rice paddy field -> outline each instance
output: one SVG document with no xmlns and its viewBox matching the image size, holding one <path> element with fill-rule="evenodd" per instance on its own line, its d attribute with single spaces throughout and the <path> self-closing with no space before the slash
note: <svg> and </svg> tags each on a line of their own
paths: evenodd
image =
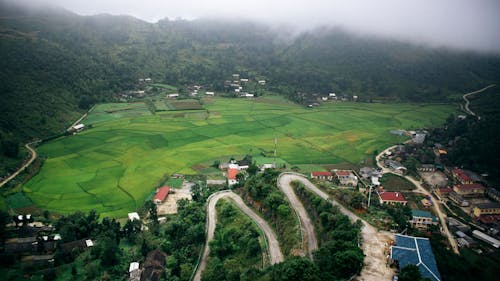
<svg viewBox="0 0 500 281">
<path fill-rule="evenodd" d="M 39 174 L 24 185 L 23 191 L 34 203 L 42 208 L 64 214 L 76 211 L 96 210 L 104 216 L 121 217 L 141 206 L 163 177 L 174 173 L 191 174 L 213 173 L 217 171 L 209 166 L 216 160 L 226 160 L 232 156 L 237 158 L 250 153 L 260 163 L 272 163 L 274 146 L 276 141 L 278 162 L 288 167 L 307 165 L 317 167 L 328 164 L 356 163 L 371 158 L 374 151 L 404 140 L 404 137 L 390 134 L 391 129 L 413 129 L 441 125 L 449 114 L 454 113 L 456 108 L 449 105 L 343 103 L 328 103 L 316 108 L 305 108 L 276 96 L 254 99 L 240 99 L 208 98 L 201 101 L 201 109 L 174 110 L 162 111 L 152 115 L 144 103 L 99 104 L 83 122 L 89 128 L 75 135 L 54 140 L 40 146 L 38 151 L 46 160 Z"/>
</svg>

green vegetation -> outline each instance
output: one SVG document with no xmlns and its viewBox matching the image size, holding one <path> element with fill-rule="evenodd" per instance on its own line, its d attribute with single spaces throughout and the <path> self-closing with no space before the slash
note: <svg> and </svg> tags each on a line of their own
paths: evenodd
<svg viewBox="0 0 500 281">
<path fill-rule="evenodd" d="M 319 249 L 314 252 L 314 262 L 319 269 L 321 280 L 343 280 L 348 279 L 352 276 L 360 273 L 363 265 L 363 261 L 364 257 L 363 252 L 358 246 L 360 231 L 362 224 L 358 220 L 354 225 L 348 217 L 341 213 L 338 207 L 334 207 L 331 203 L 323 199 L 309 191 L 299 182 L 294 182 L 293 185 L 298 196 L 301 200 L 315 225 L 316 234 L 320 243 Z"/>
<path fill-rule="evenodd" d="M 439 125 L 448 114 L 453 111 L 453 107 L 442 105 L 379 104 L 343 103 L 327 104 L 317 109 L 306 109 L 276 96 L 253 100 L 214 98 L 206 105 L 207 111 L 192 110 L 159 112 L 152 116 L 143 103 L 103 104 L 96 107 L 83 122 L 93 127 L 74 135 L 57 139 L 42 145 L 38 149 L 40 155 L 47 158 L 40 172 L 24 186 L 23 191 L 38 206 L 55 212 L 70 213 L 77 210 L 88 211 L 94 208 L 104 216 L 123 216 L 129 211 L 141 206 L 163 176 L 175 173 L 194 174 L 204 172 L 214 161 L 224 155 L 228 158 L 248 154 L 255 154 L 260 162 L 264 156 L 272 163 L 275 137 L 278 141 L 277 146 L 278 156 L 288 168 L 298 164 L 327 164 L 347 162 L 357 163 L 362 159 L 371 159 L 372 152 L 404 139 L 388 133 L 389 129 L 404 127 L 411 128 Z M 429 112 L 436 112 L 427 118 Z"/>
<path fill-rule="evenodd" d="M 202 280 L 238 280 L 247 275 L 247 271 L 252 271 L 263 267 L 263 252 L 267 251 L 262 235 L 259 236 L 259 230 L 253 222 L 243 213 L 231 203 L 224 200 L 220 200 L 217 205 L 218 222 L 213 241 L 210 243 L 210 258 L 203 274 Z"/>
<path fill-rule="evenodd" d="M 409 181 L 403 177 L 397 175 L 391 174 L 384 174 L 380 180 L 381 184 L 384 188 L 384 190 L 389 191 L 394 191 L 411 190 L 415 189 L 415 186 Z"/>
<path fill-rule="evenodd" d="M 301 103 L 316 101 L 315 92 L 324 95 L 332 91 L 350 98 L 356 94 L 362 102 L 383 101 L 442 102 L 457 101 L 460 94 L 493 83 L 499 84 L 498 56 L 458 52 L 444 49 L 431 49 L 400 42 L 354 36 L 339 29 L 313 31 L 296 36 L 291 40 L 275 40 L 287 35 L 258 24 L 245 22 L 238 23 L 209 20 L 177 21 L 162 20 L 153 25 L 130 17 L 105 15 L 80 16 L 58 8 L 25 7 L 12 1 L 0 3 L 0 15 L 3 19 L 0 25 L 0 91 L 1 99 L 0 140 L 21 143 L 35 137 L 42 138 L 61 132 L 94 103 L 116 100 L 115 95 L 132 90 L 146 90 L 147 95 L 173 92 L 188 93 L 189 85 L 202 85 L 204 90 L 212 90 L 223 95 L 232 95 L 223 83 L 235 72 L 250 80 L 265 79 L 269 82 L 262 89 L 249 82 L 248 90 L 259 95 L 275 92 Z M 410 111 L 400 113 L 402 118 L 422 122 Z M 18 163 L 2 159 L 9 157 L 2 154 L 0 163 L 14 165 Z M 152 83 L 139 83 L 140 78 L 152 77 Z M 395 127 L 408 128 L 404 122 Z M 436 111 L 422 118 L 432 117 Z"/>
<path fill-rule="evenodd" d="M 278 171 L 266 169 L 264 173 L 255 175 L 250 177 L 243 182 L 240 182 L 235 191 L 241 194 L 247 204 L 256 208 L 275 230 L 282 252 L 285 256 L 292 256 L 297 249 L 301 249 L 300 242 L 300 236 L 299 223 L 283 193 L 279 190 L 276 184 L 279 173 Z"/>
</svg>

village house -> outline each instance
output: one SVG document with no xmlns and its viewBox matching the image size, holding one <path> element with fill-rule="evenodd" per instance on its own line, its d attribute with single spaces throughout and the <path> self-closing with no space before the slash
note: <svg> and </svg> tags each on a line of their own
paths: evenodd
<svg viewBox="0 0 500 281">
<path fill-rule="evenodd" d="M 470 176 L 465 173 L 462 169 L 456 168 L 452 170 L 452 175 L 455 180 L 461 184 L 473 184 L 473 181 Z"/>
<path fill-rule="evenodd" d="M 412 210 L 412 219 L 409 221 L 413 228 L 423 229 L 427 230 L 430 225 L 437 225 L 438 221 L 437 217 L 432 216 L 430 212 L 426 211 L 418 210 Z"/>
<path fill-rule="evenodd" d="M 154 198 L 153 201 L 156 205 L 159 205 L 163 203 L 167 198 L 170 191 L 171 190 L 169 186 L 164 186 L 158 189 Z"/>
<path fill-rule="evenodd" d="M 82 252 L 86 249 L 94 246 L 94 242 L 90 239 L 81 239 L 61 244 L 60 243 L 60 248 L 63 253 L 68 255 L 71 254 L 76 251 L 78 252 Z"/>
<path fill-rule="evenodd" d="M 354 175 L 352 171 L 348 170 L 338 170 L 336 171 L 335 172 L 335 178 L 338 180 L 340 185 L 345 186 L 357 186 L 358 182 L 358 180 L 357 176 Z"/>
<path fill-rule="evenodd" d="M 498 202 L 500 202 L 500 191 L 494 188 L 488 188 L 486 191 L 486 195 L 492 199 Z"/>
<path fill-rule="evenodd" d="M 478 217 L 486 215 L 500 215 L 500 203 L 484 203 L 478 204 L 473 207 L 473 213 L 475 217 Z"/>
<path fill-rule="evenodd" d="M 24 265 L 37 266 L 41 266 L 45 267 L 54 263 L 54 255 L 52 254 L 50 255 L 34 255 L 26 256 L 21 259 L 21 261 Z"/>
<path fill-rule="evenodd" d="M 240 97 L 252 98 L 256 96 L 255 95 L 250 93 L 245 92 L 241 92 L 243 93 L 240 93 Z"/>
<path fill-rule="evenodd" d="M 260 80 L 259 79 L 258 84 L 262 85 L 266 85 L 266 80 Z"/>
<path fill-rule="evenodd" d="M 78 123 L 80 124 L 75 125 L 72 127 L 73 131 L 78 132 L 82 131 L 85 127 L 85 125 L 81 123 Z"/>
<path fill-rule="evenodd" d="M 180 97 L 179 96 L 179 94 L 177 93 L 172 93 L 174 94 L 169 94 L 168 93 L 167 98 L 172 98 L 172 99 Z"/>
<path fill-rule="evenodd" d="M 397 173 L 401 175 L 405 174 L 407 170 L 407 168 L 400 164 L 400 163 L 393 160 L 387 160 L 386 163 L 386 165 L 390 167 L 392 169 Z"/>
<path fill-rule="evenodd" d="M 311 172 L 311 178 L 316 179 L 323 180 L 327 180 L 331 181 L 333 178 L 333 176 L 331 172 L 323 171 L 314 171 L 316 172 Z"/>
<path fill-rule="evenodd" d="M 140 220 L 140 217 L 138 213 L 136 212 L 131 212 L 133 213 L 128 213 L 128 218 L 130 221 L 139 220 Z"/>
<path fill-rule="evenodd" d="M 215 92 L 210 92 L 208 91 L 204 93 L 206 94 L 204 95 L 209 96 L 215 96 Z"/>
<path fill-rule="evenodd" d="M 462 196 L 457 193 L 453 191 L 448 193 L 448 198 L 453 202 L 458 205 L 462 207 L 466 207 L 470 205 L 468 201 L 463 198 Z"/>
<path fill-rule="evenodd" d="M 390 262 L 394 264 L 400 269 L 411 264 L 416 265 L 424 278 L 428 278 L 433 281 L 440 281 L 441 278 L 434 255 L 433 254 L 429 239 L 427 238 L 408 236 L 399 234 L 395 234 L 395 245 L 391 246 L 390 251 Z"/>
<path fill-rule="evenodd" d="M 380 173 L 377 169 L 370 167 L 364 167 L 359 170 L 360 177 L 367 179 L 372 177 L 373 176 L 380 177 Z"/>
<path fill-rule="evenodd" d="M 24 238 L 14 238 L 8 239 L 6 240 L 4 245 L 5 253 L 14 254 L 30 253 L 34 252 L 33 253 L 38 251 L 38 241 L 36 237 L 26 237 Z"/>
<path fill-rule="evenodd" d="M 441 199 L 446 198 L 447 198 L 450 193 L 453 192 L 453 189 L 449 187 L 444 187 L 436 189 L 436 193 Z"/>
<path fill-rule="evenodd" d="M 230 168 L 227 170 L 227 174 L 228 184 L 230 186 L 234 185 L 238 183 L 237 176 L 238 175 L 240 170 L 232 168 Z"/>
<path fill-rule="evenodd" d="M 435 172 L 436 170 L 436 169 L 435 165 L 431 164 L 423 164 L 418 168 L 416 169 L 420 172 Z"/>
<path fill-rule="evenodd" d="M 129 281 L 140 281 L 141 273 L 140 266 L 139 262 L 131 262 L 129 266 Z"/>
<path fill-rule="evenodd" d="M 398 192 L 389 192 L 383 191 L 379 193 L 380 204 L 386 204 L 393 205 L 398 204 L 405 205 L 407 204 L 407 200 L 404 197 L 402 193 Z"/>
<path fill-rule="evenodd" d="M 459 185 L 455 185 L 453 188 L 454 191 L 461 196 L 466 197 L 480 197 L 484 196 L 485 192 L 485 188 L 482 185 L 478 184 L 463 184 Z"/>
</svg>

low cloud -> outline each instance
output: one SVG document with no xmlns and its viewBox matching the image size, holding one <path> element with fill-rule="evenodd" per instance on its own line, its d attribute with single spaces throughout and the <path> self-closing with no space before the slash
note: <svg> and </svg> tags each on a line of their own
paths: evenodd
<svg viewBox="0 0 500 281">
<path fill-rule="evenodd" d="M 295 30 L 302 31 L 322 26 L 338 26 L 362 34 L 386 37 L 434 46 L 443 46 L 469 50 L 483 51 L 500 53 L 500 0 L 404 0 L 348 0 L 258 0 L 250 1 L 228 0 L 140 0 L 20 0 L 27 3 L 40 4 L 41 2 L 60 6 L 82 15 L 90 15 L 103 13 L 130 15 L 153 23 L 167 17 L 171 19 L 179 18 L 190 19 L 210 17 L 252 20 L 273 25 L 284 25 L 293 27 Z"/>
</svg>

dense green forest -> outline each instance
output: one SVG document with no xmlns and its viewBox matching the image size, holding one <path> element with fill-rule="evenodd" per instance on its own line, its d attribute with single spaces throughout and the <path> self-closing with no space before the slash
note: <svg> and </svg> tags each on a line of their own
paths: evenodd
<svg viewBox="0 0 500 281">
<path fill-rule="evenodd" d="M 2 115 L 0 122 L 1 157 L 20 158 L 22 153 L 14 153 L 12 146 L 30 139 L 47 137 L 63 130 L 94 102 L 112 100 L 114 94 L 135 88 L 139 78 L 150 77 L 156 81 L 183 87 L 197 83 L 216 91 L 224 91 L 224 81 L 233 73 L 240 73 L 242 77 L 266 79 L 268 90 L 283 94 L 296 101 L 310 100 L 312 95 L 333 92 L 348 96 L 358 95 L 362 101 L 394 101 L 445 102 L 458 99 L 461 93 L 477 89 L 487 84 L 500 82 L 500 56 L 422 47 L 401 42 L 352 35 L 340 29 L 328 28 L 314 30 L 295 35 L 288 31 L 250 22 L 228 22 L 201 19 L 190 21 L 165 19 L 153 24 L 130 17 L 104 15 L 80 16 L 65 10 L 53 7 L 28 8 L 0 1 L 0 111 Z"/>
</svg>

